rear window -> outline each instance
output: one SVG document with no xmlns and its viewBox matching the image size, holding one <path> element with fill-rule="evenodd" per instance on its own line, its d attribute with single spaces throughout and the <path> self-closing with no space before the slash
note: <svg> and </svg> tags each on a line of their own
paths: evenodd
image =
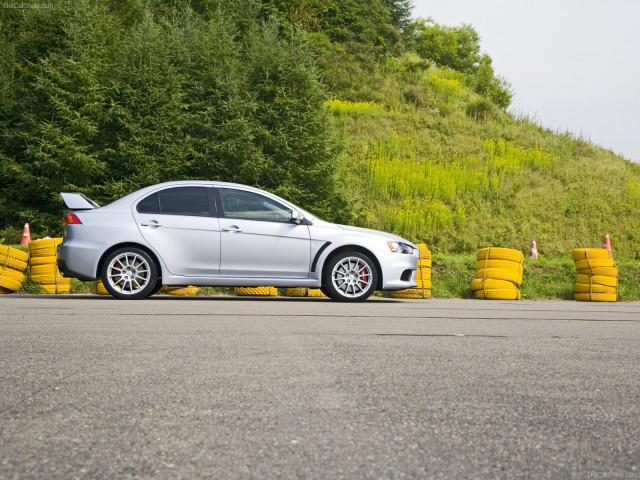
<svg viewBox="0 0 640 480">
<path fill-rule="evenodd" d="M 206 216 L 210 216 L 211 214 L 208 191 L 206 187 L 176 187 L 160 191 L 152 194 L 140 201 L 137 205 L 137 211 L 140 213 L 155 213 L 175 215 Z"/>
</svg>

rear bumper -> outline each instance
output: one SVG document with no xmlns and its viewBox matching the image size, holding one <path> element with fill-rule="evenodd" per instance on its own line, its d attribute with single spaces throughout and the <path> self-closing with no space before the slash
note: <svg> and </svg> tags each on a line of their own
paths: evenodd
<svg viewBox="0 0 640 480">
<path fill-rule="evenodd" d="M 83 229 L 71 226 L 67 226 L 65 229 L 64 241 L 57 247 L 57 263 L 61 273 L 66 277 L 77 278 L 83 281 L 90 281 L 95 280 L 99 277 L 98 266 L 99 261 L 104 251 L 105 245 L 96 243 Z"/>
</svg>

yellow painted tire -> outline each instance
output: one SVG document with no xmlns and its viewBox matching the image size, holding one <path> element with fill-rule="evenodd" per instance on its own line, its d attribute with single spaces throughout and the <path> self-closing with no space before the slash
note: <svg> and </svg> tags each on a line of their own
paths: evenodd
<svg viewBox="0 0 640 480">
<path fill-rule="evenodd" d="M 56 247 L 62 243 L 62 238 L 51 238 L 49 239 L 44 239 L 31 241 L 29 244 L 30 256 L 33 257 L 56 256 Z"/>
<path fill-rule="evenodd" d="M 10 268 L 2 268 L 0 271 L 0 278 L 5 278 L 22 283 L 25 278 L 25 274 L 21 271 Z"/>
<path fill-rule="evenodd" d="M 419 289 L 430 289 L 432 288 L 432 284 L 431 280 L 416 280 L 418 290 Z"/>
<path fill-rule="evenodd" d="M 24 272 L 26 269 L 28 264 L 26 260 L 23 260 L 25 254 L 28 260 L 28 254 L 17 249 L 0 245 L 0 268 L 10 268 L 19 271 Z M 18 256 L 21 258 L 17 258 L 16 251 L 23 255 Z"/>
<path fill-rule="evenodd" d="M 431 259 L 432 255 L 431 256 L 431 251 L 427 248 L 426 244 L 417 244 L 417 246 L 419 250 L 419 257 L 422 258 L 427 259 Z"/>
<path fill-rule="evenodd" d="M 578 274 L 598 276 L 618 277 L 618 268 L 614 267 L 594 267 L 592 268 L 578 269 Z"/>
<path fill-rule="evenodd" d="M 110 294 L 106 288 L 105 288 L 103 283 L 100 279 L 97 283 L 96 291 L 98 295 L 110 295 Z"/>
<path fill-rule="evenodd" d="M 507 248 L 495 247 L 488 247 L 482 249 L 477 252 L 477 260 L 485 260 L 489 259 L 504 260 L 513 261 L 521 263 L 523 262 L 523 254 L 521 251 Z"/>
<path fill-rule="evenodd" d="M 617 295 L 610 293 L 594 293 L 590 294 L 588 293 L 574 293 L 574 299 L 577 301 L 584 301 L 607 302 L 617 302 Z"/>
<path fill-rule="evenodd" d="M 55 275 L 31 275 L 31 279 L 40 284 L 53 285 L 57 284 L 62 285 L 70 284 L 71 280 L 70 278 L 66 278 L 61 276 L 56 277 Z"/>
<path fill-rule="evenodd" d="M 518 272 L 522 275 L 523 268 L 522 264 L 518 262 L 511 261 L 505 260 L 479 260 L 477 263 L 477 269 L 479 270 L 487 268 L 497 268 L 511 270 Z"/>
<path fill-rule="evenodd" d="M 306 297 L 307 295 L 308 288 L 304 287 L 301 287 L 297 288 L 290 288 L 286 290 L 285 295 L 285 296 L 292 297 Z"/>
<path fill-rule="evenodd" d="M 180 286 L 176 286 L 172 287 L 166 287 L 166 294 L 176 296 L 195 296 L 199 293 L 200 289 L 195 286 L 188 286 L 184 287 Z"/>
<path fill-rule="evenodd" d="M 43 289 L 46 293 L 51 294 L 56 294 L 69 293 L 70 291 L 70 284 L 64 285 L 57 285 L 57 287 L 54 283 L 53 285 L 40 285 L 41 289 Z"/>
<path fill-rule="evenodd" d="M 522 281 L 522 275 L 521 273 L 510 270 L 495 268 L 491 268 L 485 269 L 476 270 L 475 278 L 480 279 L 484 279 L 484 278 L 500 280 L 510 281 L 516 285 L 520 285 Z"/>
<path fill-rule="evenodd" d="M 421 279 L 426 280 L 430 280 L 431 278 L 431 269 L 427 267 L 419 267 L 416 272 L 416 280 Z"/>
<path fill-rule="evenodd" d="M 278 294 L 276 287 L 234 287 L 234 293 L 239 296 L 277 296 Z"/>
<path fill-rule="evenodd" d="M 590 284 L 588 283 L 614 287 L 618 286 L 618 281 L 617 277 L 606 276 L 602 275 L 594 275 L 578 274 L 576 277 L 575 283 Z"/>
<path fill-rule="evenodd" d="M 56 264 L 43 264 L 45 265 L 32 266 L 30 270 L 31 277 L 38 276 L 54 276 L 58 275 L 60 278 L 64 278 L 58 269 Z"/>
<path fill-rule="evenodd" d="M 617 287 L 608 286 L 596 284 L 574 283 L 574 293 L 606 293 L 613 294 L 617 293 Z"/>
<path fill-rule="evenodd" d="M 430 258 L 422 259 L 424 258 L 419 258 L 418 261 L 418 267 L 421 268 L 431 268 L 432 264 L 432 262 Z"/>
<path fill-rule="evenodd" d="M 480 290 L 509 289 L 515 287 L 514 283 L 509 281 L 503 280 L 498 280 L 489 278 L 485 279 L 480 278 L 472 280 L 471 285 L 471 290 L 474 291 Z"/>
<path fill-rule="evenodd" d="M 476 299 L 497 300 L 517 300 L 521 299 L 521 292 L 516 288 L 514 287 L 510 289 L 496 289 L 480 290 L 474 291 L 474 295 Z"/>
<path fill-rule="evenodd" d="M 54 254 L 54 256 L 32 257 L 31 257 L 29 262 L 32 267 L 36 266 L 49 265 L 56 265 L 57 263 L 57 258 Z"/>
<path fill-rule="evenodd" d="M 0 261 L 6 257 L 8 252 L 8 257 L 22 262 L 28 262 L 29 254 L 16 248 L 3 245 L 0 245 Z"/>
<path fill-rule="evenodd" d="M 585 269 L 591 269 L 601 267 L 605 267 L 609 268 L 611 267 L 615 267 L 615 263 L 613 259 L 606 258 L 604 259 L 589 259 L 579 260 L 575 261 L 575 265 L 578 270 Z"/>
<path fill-rule="evenodd" d="M 610 252 L 606 249 L 602 249 L 584 248 L 582 249 L 572 249 L 572 257 L 574 261 L 584 260 L 588 258 L 591 259 L 610 259 Z"/>
<path fill-rule="evenodd" d="M 3 276 L 0 280 L 0 287 L 4 288 L 11 291 L 16 291 L 20 289 L 21 287 L 22 282 L 16 280 L 5 276 Z"/>
<path fill-rule="evenodd" d="M 307 296 L 310 297 L 315 297 L 319 298 L 322 297 L 326 298 L 326 295 L 319 289 L 308 289 Z"/>
<path fill-rule="evenodd" d="M 390 297 L 392 298 L 415 299 L 426 299 L 431 298 L 431 291 L 428 289 L 421 289 L 415 288 L 417 289 L 408 289 L 396 291 L 391 292 Z"/>
</svg>

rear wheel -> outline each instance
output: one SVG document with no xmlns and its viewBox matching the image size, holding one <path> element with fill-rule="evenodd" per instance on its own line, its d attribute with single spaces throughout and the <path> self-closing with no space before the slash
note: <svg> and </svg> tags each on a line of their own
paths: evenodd
<svg viewBox="0 0 640 480">
<path fill-rule="evenodd" d="M 378 279 L 378 273 L 375 264 L 370 258 L 363 254 L 356 252 L 343 252 L 330 259 L 325 266 L 323 274 L 324 280 L 323 292 L 328 296 L 334 300 L 348 302 L 353 302 L 364 301 L 374 292 Z"/>
<path fill-rule="evenodd" d="M 134 247 L 123 247 L 109 254 L 102 264 L 101 277 L 105 287 L 113 297 L 121 299 L 139 299 L 144 298 L 154 293 L 158 280 L 157 270 L 154 260 L 144 251 Z"/>
</svg>

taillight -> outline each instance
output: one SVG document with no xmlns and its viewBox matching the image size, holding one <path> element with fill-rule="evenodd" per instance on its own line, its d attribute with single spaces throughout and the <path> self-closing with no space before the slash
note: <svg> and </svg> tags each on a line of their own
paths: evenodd
<svg viewBox="0 0 640 480">
<path fill-rule="evenodd" d="M 75 213 L 70 212 L 65 215 L 63 219 L 63 227 L 67 225 L 82 224 L 81 220 L 79 219 Z"/>
</svg>

